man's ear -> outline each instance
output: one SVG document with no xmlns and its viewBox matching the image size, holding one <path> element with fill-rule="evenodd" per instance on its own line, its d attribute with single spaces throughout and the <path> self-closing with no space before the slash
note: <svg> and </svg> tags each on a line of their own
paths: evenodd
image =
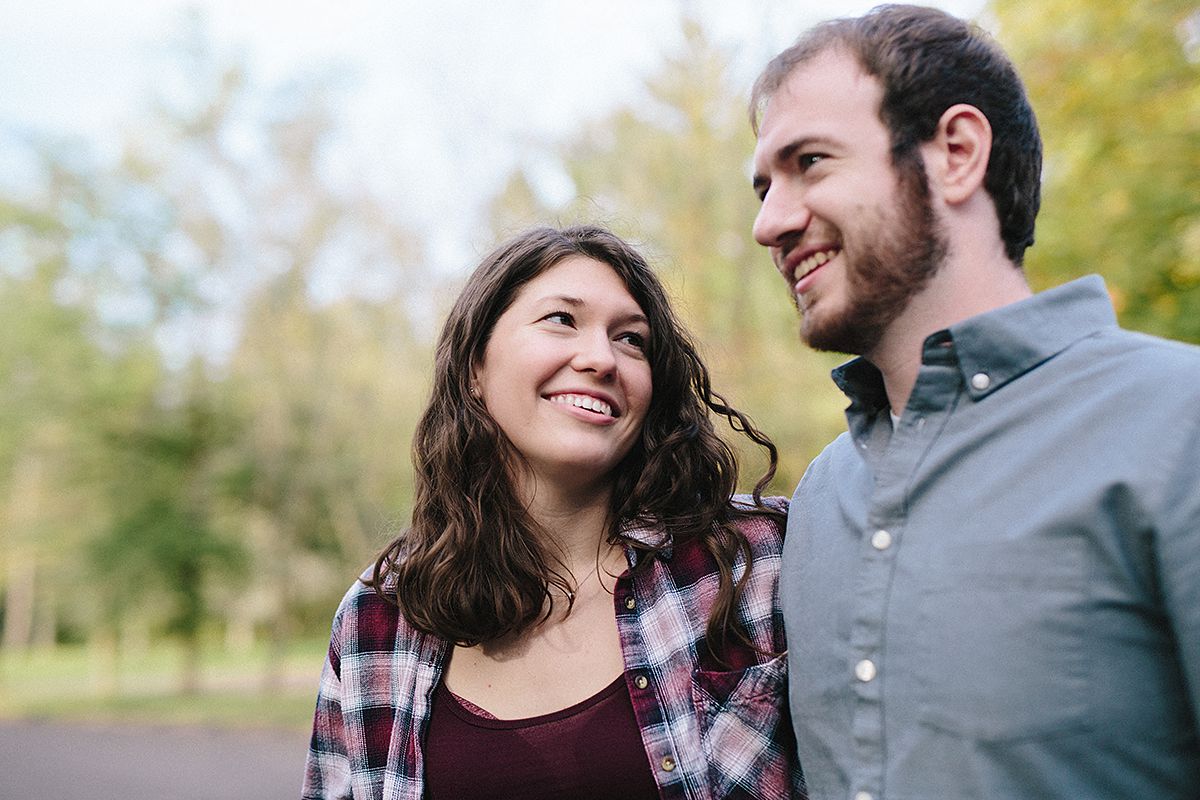
<svg viewBox="0 0 1200 800">
<path fill-rule="evenodd" d="M 947 109 L 940 118 L 934 137 L 922 147 L 933 191 L 939 191 L 946 205 L 958 205 L 967 200 L 982 186 L 989 162 L 993 131 L 987 118 L 977 107 L 966 104 L 957 104 Z"/>
</svg>

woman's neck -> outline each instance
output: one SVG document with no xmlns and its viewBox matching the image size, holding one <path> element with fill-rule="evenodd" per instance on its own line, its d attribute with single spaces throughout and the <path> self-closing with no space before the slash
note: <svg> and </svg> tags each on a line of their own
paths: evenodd
<svg viewBox="0 0 1200 800">
<path fill-rule="evenodd" d="M 564 565 L 575 574 L 594 567 L 599 553 L 604 549 L 611 525 L 610 512 L 611 485 L 583 490 L 565 491 L 557 490 L 542 483 L 533 485 L 532 491 L 525 492 L 525 506 L 532 519 L 551 541 L 546 543 L 556 550 Z"/>
</svg>

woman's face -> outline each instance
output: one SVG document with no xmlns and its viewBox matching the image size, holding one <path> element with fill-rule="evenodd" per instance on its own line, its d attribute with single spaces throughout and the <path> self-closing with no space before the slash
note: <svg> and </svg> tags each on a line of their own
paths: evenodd
<svg viewBox="0 0 1200 800">
<path fill-rule="evenodd" d="M 637 442 L 652 396 L 651 370 L 645 351 L 650 335 L 647 319 L 619 276 L 609 265 L 585 256 L 571 256 L 548 269 L 522 287 L 509 307 L 497 320 L 474 378 L 481 397 L 489 412 L 533 471 L 532 478 L 570 489 L 580 489 L 611 480 L 611 472 Z"/>
</svg>

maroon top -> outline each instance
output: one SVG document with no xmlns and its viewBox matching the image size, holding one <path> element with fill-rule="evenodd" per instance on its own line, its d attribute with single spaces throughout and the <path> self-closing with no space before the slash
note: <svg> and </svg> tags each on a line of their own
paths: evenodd
<svg viewBox="0 0 1200 800">
<path fill-rule="evenodd" d="M 426 796 L 432 800 L 469 800 L 474 797 L 495 800 L 613 800 L 657 800 L 659 795 L 633 712 L 628 688 L 622 675 L 596 695 L 560 711 L 527 719 L 505 720 L 473 713 L 440 682 L 435 689 L 425 746 Z"/>
</svg>

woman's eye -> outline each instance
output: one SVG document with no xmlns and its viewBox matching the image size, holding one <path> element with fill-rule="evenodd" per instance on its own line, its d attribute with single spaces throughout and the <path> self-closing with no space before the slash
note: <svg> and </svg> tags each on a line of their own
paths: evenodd
<svg viewBox="0 0 1200 800">
<path fill-rule="evenodd" d="M 646 341 L 644 336 L 635 332 L 627 332 L 622 334 L 618 337 L 618 341 L 622 341 L 635 347 L 640 350 L 644 350 L 646 345 Z"/>
<path fill-rule="evenodd" d="M 541 320 L 564 325 L 572 325 L 574 321 L 572 315 L 566 312 L 559 311 L 551 313 L 543 317 Z"/>
</svg>

